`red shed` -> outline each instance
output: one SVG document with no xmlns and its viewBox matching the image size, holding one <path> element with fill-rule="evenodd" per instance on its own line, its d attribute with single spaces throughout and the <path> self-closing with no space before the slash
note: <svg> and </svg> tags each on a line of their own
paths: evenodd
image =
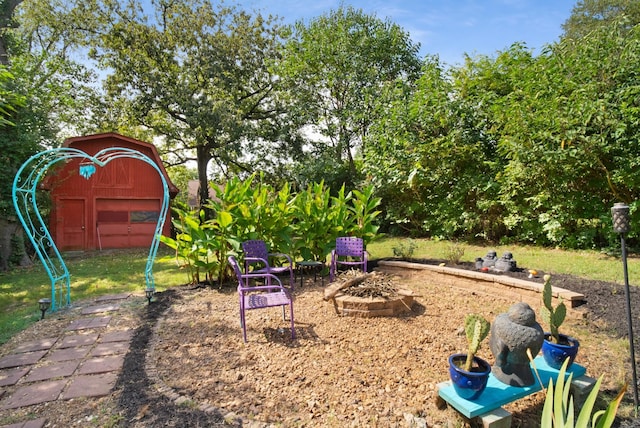
<svg viewBox="0 0 640 428">
<path fill-rule="evenodd" d="M 161 179 L 154 167 L 139 159 L 127 158 L 116 159 L 97 169 L 94 175 L 88 180 L 79 175 L 80 158 L 70 160 L 60 168 L 54 170 L 42 183 L 42 188 L 50 191 L 51 201 L 50 232 L 59 250 L 89 250 L 111 248 L 147 247 L 151 245 L 164 195 Z M 137 150 L 156 162 L 167 183 L 171 200 L 180 192 L 169 178 L 154 145 L 114 133 L 104 133 L 67 139 L 62 146 L 81 150 L 92 156 L 102 149 L 113 147 L 120 147 Z M 170 236 L 170 212 L 168 212 L 162 235 Z"/>
</svg>

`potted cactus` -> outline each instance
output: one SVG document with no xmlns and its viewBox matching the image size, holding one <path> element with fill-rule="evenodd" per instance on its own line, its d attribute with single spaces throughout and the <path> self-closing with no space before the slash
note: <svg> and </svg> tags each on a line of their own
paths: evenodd
<svg viewBox="0 0 640 428">
<path fill-rule="evenodd" d="M 550 331 L 545 333 L 545 338 L 542 347 L 542 354 L 547 364 L 551 367 L 559 370 L 564 362 L 568 357 L 569 361 L 567 367 L 571 366 L 577 354 L 579 346 L 579 342 L 574 338 L 559 332 L 560 327 L 564 321 L 566 316 L 566 307 L 560 296 L 558 305 L 554 308 L 552 304 L 552 296 L 551 275 L 544 275 L 544 286 L 542 295 L 543 305 L 541 308 L 541 320 L 549 326 Z"/>
<path fill-rule="evenodd" d="M 454 389 L 459 396 L 466 399 L 471 400 L 477 399 L 484 390 L 486 386 L 491 369 L 491 365 L 486 361 L 476 356 L 482 341 L 488 336 L 490 329 L 490 324 L 483 316 L 476 314 L 470 314 L 465 317 L 465 332 L 468 342 L 468 349 L 466 354 L 462 353 L 454 354 L 449 357 L 449 373 Z"/>
</svg>

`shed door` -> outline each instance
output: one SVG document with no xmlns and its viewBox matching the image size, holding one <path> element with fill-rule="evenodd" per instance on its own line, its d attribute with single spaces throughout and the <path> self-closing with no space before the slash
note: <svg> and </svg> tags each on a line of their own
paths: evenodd
<svg viewBox="0 0 640 428">
<path fill-rule="evenodd" d="M 64 250 L 84 250 L 86 241 L 86 220 L 85 203 L 84 199 L 75 199 L 61 198 L 58 202 L 57 214 L 58 232 L 57 241 L 57 246 Z"/>
<path fill-rule="evenodd" d="M 97 199 L 96 204 L 96 234 L 99 248 L 115 248 L 148 247 L 152 242 L 160 210 L 160 201 L 156 199 L 145 200 L 131 199 Z"/>
</svg>

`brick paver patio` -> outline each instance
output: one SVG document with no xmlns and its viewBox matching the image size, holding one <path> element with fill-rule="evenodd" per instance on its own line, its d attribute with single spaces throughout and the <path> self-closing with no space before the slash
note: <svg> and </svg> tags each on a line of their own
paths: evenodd
<svg viewBox="0 0 640 428">
<path fill-rule="evenodd" d="M 0 358 L 0 410 L 15 409 L 58 400 L 67 400 L 82 397 L 97 397 L 107 395 L 111 393 L 124 362 L 124 357 L 129 348 L 129 343 L 133 335 L 131 330 L 106 330 L 113 316 L 85 316 L 109 312 L 117 312 L 119 307 L 116 303 L 103 304 L 86 307 L 81 312 L 84 316 L 71 322 L 58 337 L 29 341 L 16 346 L 11 353 Z M 31 414 L 33 419 L 0 427 L 1 428 L 41 428 L 48 422 L 43 418 L 37 418 L 38 414 Z M 95 302 L 106 302 L 127 299 L 131 294 L 121 294 L 101 297 Z"/>
</svg>

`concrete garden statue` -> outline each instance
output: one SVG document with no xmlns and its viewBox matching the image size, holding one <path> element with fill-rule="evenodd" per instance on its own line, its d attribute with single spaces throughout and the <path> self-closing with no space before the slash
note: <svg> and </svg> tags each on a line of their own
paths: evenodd
<svg viewBox="0 0 640 428">
<path fill-rule="evenodd" d="M 500 381 L 511 386 L 525 387 L 535 383 L 535 378 L 530 367 L 527 349 L 534 355 L 538 353 L 542 346 L 544 335 L 543 329 L 536 320 L 534 310 L 526 303 L 520 302 L 511 306 L 507 313 L 499 314 L 495 319 L 493 323 L 489 342 L 495 361 L 492 371 L 495 377 Z"/>
</svg>

